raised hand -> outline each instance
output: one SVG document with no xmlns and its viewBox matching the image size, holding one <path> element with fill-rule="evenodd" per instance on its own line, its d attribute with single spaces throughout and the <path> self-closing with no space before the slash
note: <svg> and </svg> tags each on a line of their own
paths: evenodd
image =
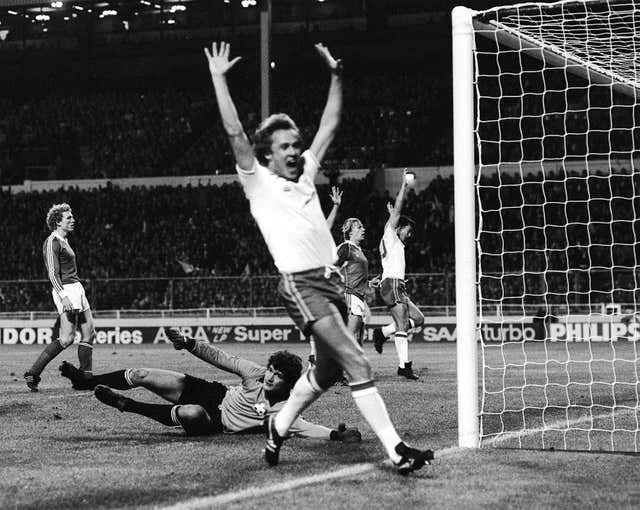
<svg viewBox="0 0 640 510">
<path fill-rule="evenodd" d="M 316 50 L 326 63 L 329 69 L 332 73 L 338 74 L 342 72 L 342 59 L 334 59 L 330 52 L 328 48 L 321 43 L 319 43 L 314 45 Z"/>
<path fill-rule="evenodd" d="M 332 186 L 331 191 L 330 197 L 334 205 L 335 206 L 339 206 L 341 203 L 343 192 L 336 186 Z"/>
<path fill-rule="evenodd" d="M 390 215 L 395 211 L 394 205 L 392 203 L 388 202 L 387 203 L 387 209 Z"/>
<path fill-rule="evenodd" d="M 208 61 L 209 69 L 212 77 L 225 75 L 242 57 L 236 57 L 229 62 L 230 45 L 229 43 L 223 42 L 218 43 L 214 42 L 212 44 L 211 51 L 205 47 L 204 49 L 205 55 Z"/>
<path fill-rule="evenodd" d="M 166 330 L 167 336 L 173 345 L 176 350 L 181 350 L 183 349 L 192 350 L 195 345 L 195 339 L 189 336 L 182 333 L 179 328 L 175 327 L 171 327 Z"/>
</svg>

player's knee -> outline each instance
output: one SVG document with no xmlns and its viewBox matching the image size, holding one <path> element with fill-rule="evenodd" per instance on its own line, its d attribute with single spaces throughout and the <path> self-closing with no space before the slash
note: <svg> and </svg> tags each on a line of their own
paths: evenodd
<svg viewBox="0 0 640 510">
<path fill-rule="evenodd" d="M 345 364 L 344 369 L 350 381 L 360 381 L 372 379 L 372 371 L 371 366 L 368 360 L 364 355 L 361 354 L 356 356 L 351 356 L 345 360 Z"/>
<path fill-rule="evenodd" d="M 187 434 L 191 436 L 198 435 L 202 435 L 210 433 L 210 424 L 211 420 L 205 409 L 198 405 L 181 405 L 177 411 L 177 418 Z"/>
<path fill-rule="evenodd" d="M 413 321 L 415 325 L 415 327 L 419 327 L 423 325 L 425 320 L 425 318 L 423 314 L 418 310 L 416 314 L 412 318 Z"/>
<path fill-rule="evenodd" d="M 317 385 L 323 390 L 330 388 L 334 384 L 342 379 L 342 368 L 336 365 L 330 365 L 332 366 L 323 367 L 321 371 L 317 369 L 317 366 L 312 369 L 314 379 Z"/>
<path fill-rule="evenodd" d="M 68 347 L 73 344 L 75 338 L 75 334 L 73 332 L 67 335 L 60 335 L 59 339 L 58 340 L 62 347 L 66 349 Z"/>
<path fill-rule="evenodd" d="M 133 368 L 127 370 L 127 375 L 131 383 L 136 386 L 141 385 L 149 374 L 149 370 L 144 368 Z"/>
<path fill-rule="evenodd" d="M 92 329 L 90 333 L 82 338 L 81 343 L 84 343 L 89 345 L 93 345 L 95 342 L 96 337 L 96 333 L 94 329 Z"/>
<path fill-rule="evenodd" d="M 196 422 L 209 419 L 208 415 L 205 410 L 201 406 L 197 405 L 181 405 L 178 409 L 177 414 L 181 424 L 188 422 Z"/>
</svg>

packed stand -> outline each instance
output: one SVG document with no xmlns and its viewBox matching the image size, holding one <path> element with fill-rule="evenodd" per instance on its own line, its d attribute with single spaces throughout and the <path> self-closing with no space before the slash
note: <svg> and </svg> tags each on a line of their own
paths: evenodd
<svg viewBox="0 0 640 510">
<path fill-rule="evenodd" d="M 94 309 L 235 307 L 280 305 L 275 291 L 276 269 L 248 209 L 248 205 L 238 184 L 228 184 L 224 186 L 131 188 L 108 187 L 90 191 L 71 190 L 41 193 L 1 194 L 0 213 L 5 217 L 21 218 L 19 222 L 2 222 L 0 237 L 13 240 L 0 271 L 0 310 L 51 309 L 50 297 L 42 257 L 42 245 L 48 233 L 44 218 L 51 204 L 66 201 L 72 206 L 77 225 L 69 241 L 77 255 L 79 276 L 85 280 L 89 299 Z M 439 273 L 452 271 L 452 179 L 436 178 L 422 193 L 409 193 L 404 212 L 416 220 L 415 234 L 407 251 L 407 272 L 412 273 Z M 378 245 L 387 216 L 386 204 L 393 197 L 375 192 L 372 176 L 362 180 L 350 180 L 343 183 L 343 200 L 334 228 L 336 243 L 341 242 L 340 225 L 348 216 L 359 216 L 367 230 L 365 246 L 372 276 L 381 272 Z M 441 304 L 448 299 L 441 291 L 447 284 L 442 277 L 433 283 L 435 293 L 423 285 L 414 285 L 412 292 L 418 302 Z M 328 186 L 320 186 L 318 190 L 326 213 L 331 209 Z M 40 280 L 31 283 L 17 280 Z"/>
<path fill-rule="evenodd" d="M 43 94 L 6 95 L 0 101 L 0 184 L 20 184 L 25 180 L 137 177 L 234 173 L 234 164 L 226 136 L 219 122 L 213 91 L 208 83 L 186 77 L 184 83 L 195 83 L 189 88 L 173 84 L 139 86 L 135 89 L 85 90 Z M 388 71 L 373 75 L 354 72 L 345 93 L 346 110 L 339 135 L 324 163 L 327 168 L 362 168 L 451 163 L 450 129 L 443 129 L 442 120 L 451 118 L 447 102 L 439 99 L 448 95 L 448 78 L 424 76 L 418 72 L 410 74 Z M 297 122 L 306 140 L 310 141 L 319 121 L 327 92 L 326 75 L 309 80 L 310 71 L 302 76 L 282 70 L 274 79 L 273 111 L 285 111 Z M 260 104 L 259 86 L 240 73 L 233 84 L 233 94 L 247 132 L 251 134 L 260 122 L 259 112 Z"/>
</svg>

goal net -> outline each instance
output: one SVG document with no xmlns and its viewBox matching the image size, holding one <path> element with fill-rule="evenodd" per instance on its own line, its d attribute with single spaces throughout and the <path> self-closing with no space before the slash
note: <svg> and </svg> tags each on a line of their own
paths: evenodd
<svg viewBox="0 0 640 510">
<path fill-rule="evenodd" d="M 640 172 L 635 168 L 640 162 L 639 93 L 640 1 L 586 0 L 517 5 L 469 13 L 472 50 L 473 147 L 456 147 L 456 160 L 464 150 L 475 152 L 475 275 L 481 367 L 479 444 L 494 446 L 586 450 L 639 451 L 640 365 L 636 340 L 640 339 Z M 461 182 L 456 161 L 456 186 Z"/>
</svg>

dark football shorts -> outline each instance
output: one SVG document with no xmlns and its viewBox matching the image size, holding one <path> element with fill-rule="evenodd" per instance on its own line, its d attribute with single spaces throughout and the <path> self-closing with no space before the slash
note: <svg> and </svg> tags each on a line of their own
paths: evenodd
<svg viewBox="0 0 640 510">
<path fill-rule="evenodd" d="M 177 403 L 180 405 L 186 405 L 191 404 L 203 407 L 211 419 L 210 425 L 204 430 L 187 430 L 187 433 L 191 435 L 218 434 L 223 432 L 223 427 L 221 419 L 221 411 L 220 407 L 228 389 L 225 385 L 217 382 L 211 382 L 186 374 L 185 386 L 181 396 Z"/>
<path fill-rule="evenodd" d="M 345 322 L 347 318 L 347 310 L 343 295 L 344 290 L 340 278 L 335 272 L 331 272 L 326 276 L 325 267 L 294 273 L 282 273 L 278 287 L 278 291 L 290 316 L 300 330 L 307 336 L 311 326 L 314 322 L 326 316 L 333 314 L 337 308 Z"/>
<path fill-rule="evenodd" d="M 386 306 L 391 307 L 397 304 L 402 303 L 407 304 L 409 299 L 407 294 L 404 280 L 391 278 L 386 278 L 381 283 L 379 287 L 379 294 L 382 301 Z"/>
</svg>

